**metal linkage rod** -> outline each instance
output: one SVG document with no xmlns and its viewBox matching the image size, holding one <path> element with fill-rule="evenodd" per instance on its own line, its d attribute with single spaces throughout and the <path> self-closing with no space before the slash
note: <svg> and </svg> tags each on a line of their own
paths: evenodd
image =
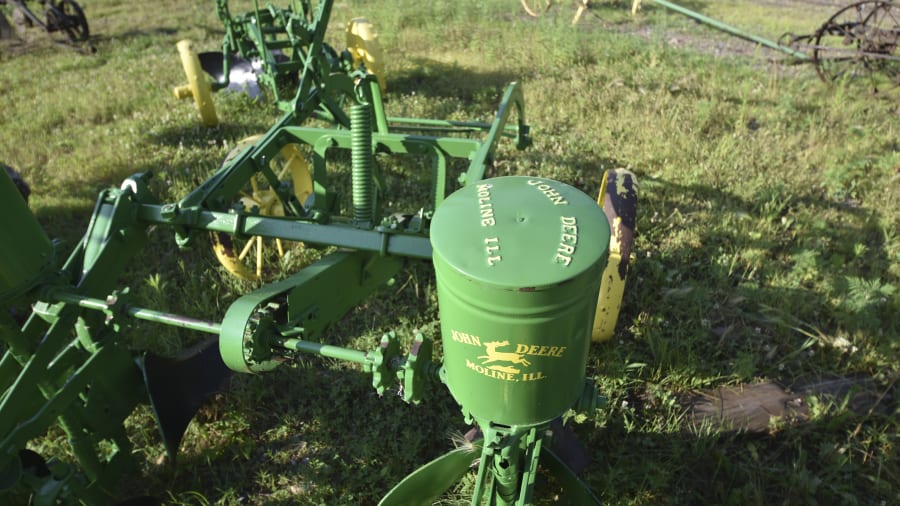
<svg viewBox="0 0 900 506">
<path fill-rule="evenodd" d="M 321 356 L 365 365 L 371 363 L 371 359 L 368 352 L 356 350 L 314 342 L 291 338 L 283 341 L 280 345 L 286 349 L 292 350 L 304 353 L 316 354 Z"/>
<path fill-rule="evenodd" d="M 111 315 L 118 312 L 139 319 L 172 326 L 209 333 L 218 335 L 221 331 L 221 323 L 211 322 L 171 313 L 167 313 L 145 308 L 130 306 L 126 304 L 113 295 L 104 300 L 56 290 L 49 295 L 57 302 L 64 302 L 77 305 L 83 308 L 106 312 Z"/>
<path fill-rule="evenodd" d="M 811 58 L 804 53 L 770 40 L 744 32 L 735 27 L 696 12 L 666 0 L 652 0 L 656 3 L 664 7 L 699 21 L 712 27 L 743 39 L 780 51 L 800 60 L 808 60 Z"/>
<path fill-rule="evenodd" d="M 431 257 L 431 247 L 428 238 L 423 236 L 395 233 L 389 230 L 363 230 L 355 227 L 333 223 L 329 225 L 291 219 L 208 211 L 144 204 L 138 211 L 140 220 L 151 223 L 182 225 L 218 232 L 232 233 L 236 235 L 255 236 L 316 244 L 326 244 L 341 247 L 387 254 L 426 259 Z"/>
</svg>

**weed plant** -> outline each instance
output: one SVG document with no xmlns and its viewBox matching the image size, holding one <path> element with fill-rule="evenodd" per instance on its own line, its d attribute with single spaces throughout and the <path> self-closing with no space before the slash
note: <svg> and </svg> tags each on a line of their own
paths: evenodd
<svg viewBox="0 0 900 506">
<path fill-rule="evenodd" d="M 628 168 L 640 178 L 640 199 L 634 258 L 616 334 L 610 342 L 592 345 L 587 371 L 609 400 L 605 407 L 570 424 L 594 458 L 583 478 L 607 504 L 895 504 L 900 502 L 897 385 L 900 342 L 900 97 L 874 98 L 860 82 L 821 83 L 811 65 L 791 65 L 783 55 L 738 41 L 647 2 L 636 19 L 627 14 L 630 2 L 601 2 L 574 28 L 566 1 L 539 20 L 526 17 L 514 0 L 336 1 L 328 42 L 343 48 L 341 26 L 352 17 L 366 16 L 376 24 L 386 56 L 388 114 L 424 118 L 490 120 L 507 82 L 522 81 L 535 145 L 524 152 L 502 144 L 492 174 L 535 175 L 558 179 L 596 196 L 604 169 Z M 82 0 L 96 51 L 87 56 L 49 42 L 43 32 L 27 32 L 28 43 L 0 40 L 0 160 L 18 169 L 32 186 L 31 208 L 49 234 L 73 245 L 84 231 L 97 192 L 136 172 L 154 172 L 153 189 L 162 201 L 174 201 L 207 178 L 239 139 L 265 131 L 279 118 L 271 106 L 237 95 L 215 95 L 222 124 L 213 130 L 201 127 L 193 105 L 172 99 L 171 89 L 184 80 L 174 44 L 188 37 L 202 50 L 217 50 L 224 34 L 211 2 Z M 454 400 L 441 388 L 416 408 L 391 395 L 379 399 L 362 371 L 335 361 L 301 357 L 295 364 L 262 376 L 241 376 L 197 416 L 185 437 L 176 472 L 167 465 L 150 409 L 140 409 L 128 420 L 142 470 L 122 491 L 161 494 L 171 504 L 372 504 L 412 470 L 451 448 L 450 434 L 466 431 Z M 230 302 L 255 286 L 232 278 L 217 264 L 207 244 L 178 251 L 169 230 L 152 229 L 151 242 L 122 281 L 144 306 L 219 321 Z M 807 421 L 774 420 L 767 431 L 750 433 L 692 420 L 690 399 L 699 390 L 772 381 L 788 387 L 832 378 L 864 378 L 869 401 L 861 409 L 847 396 L 809 396 Z M 373 296 L 333 328 L 326 339 L 343 346 L 370 350 L 389 329 L 409 339 L 417 328 L 440 340 L 433 270 L 426 263 L 409 265 L 392 286 Z M 774 39 L 783 32 L 810 33 L 837 8 L 799 0 L 776 3 L 696 1 L 684 5 Z M 201 339 L 189 332 L 136 323 L 129 334 L 135 349 L 171 354 Z M 66 438 L 55 429 L 32 445 L 47 455 L 66 456 Z M 402 165 L 392 166 L 401 195 L 420 199 L 429 189 L 403 177 Z M 467 504 L 470 476 L 440 504 Z M 298 252 L 279 269 L 289 273 L 317 254 Z M 232 13 L 248 10 L 253 2 L 232 2 Z"/>
</svg>

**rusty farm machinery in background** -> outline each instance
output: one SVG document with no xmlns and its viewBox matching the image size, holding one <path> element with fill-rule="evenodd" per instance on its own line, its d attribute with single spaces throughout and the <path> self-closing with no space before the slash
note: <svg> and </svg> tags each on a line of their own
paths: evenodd
<svg viewBox="0 0 900 506">
<path fill-rule="evenodd" d="M 5 5 L 10 12 L 13 22 L 20 32 L 29 27 L 39 27 L 49 34 L 63 32 L 71 43 L 78 43 L 86 41 L 90 35 L 87 21 L 81 6 L 73 0 L 41 0 L 37 1 L 17 0 L 0 0 L 0 5 Z"/>
<path fill-rule="evenodd" d="M 785 34 L 777 41 L 758 36 L 667 0 L 647 0 L 664 8 L 691 18 L 703 24 L 737 37 L 783 53 L 797 62 L 807 62 L 813 64 L 819 77 L 825 82 L 832 83 L 849 78 L 863 81 L 875 94 L 895 94 L 900 87 L 900 4 L 895 0 L 865 0 L 851 3 L 840 9 L 812 33 L 803 35 Z M 553 0 L 520 0 L 525 11 L 532 16 L 540 16 L 554 5 Z M 572 22 L 576 24 L 593 2 L 589 0 L 579 0 L 577 10 Z M 641 8 L 642 0 L 634 0 L 631 13 L 635 13 Z"/>
<path fill-rule="evenodd" d="M 797 36 L 786 33 L 782 38 L 782 44 L 804 52 L 814 65 L 819 76 L 824 82 L 836 82 L 846 78 L 857 78 L 867 83 L 870 89 L 878 93 L 896 93 L 900 86 L 900 3 L 890 0 L 867 0 L 851 4 L 839 10 L 812 34 Z"/>
</svg>

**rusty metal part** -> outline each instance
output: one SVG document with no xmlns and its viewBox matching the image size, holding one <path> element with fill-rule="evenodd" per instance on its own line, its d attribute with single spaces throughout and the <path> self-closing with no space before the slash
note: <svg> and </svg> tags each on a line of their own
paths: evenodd
<svg viewBox="0 0 900 506">
<path fill-rule="evenodd" d="M 887 93 L 900 88 L 900 4 L 893 1 L 867 0 L 849 5 L 832 16 L 812 37 L 812 58 L 818 74 L 824 82 L 835 82 L 850 77 L 860 77 L 867 80 L 874 93 Z"/>
</svg>

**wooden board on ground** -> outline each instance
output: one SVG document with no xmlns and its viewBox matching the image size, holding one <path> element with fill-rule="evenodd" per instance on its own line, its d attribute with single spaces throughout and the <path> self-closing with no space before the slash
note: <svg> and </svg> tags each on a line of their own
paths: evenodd
<svg viewBox="0 0 900 506">
<path fill-rule="evenodd" d="M 687 415 L 690 422 L 697 427 L 706 424 L 719 429 L 755 432 L 767 431 L 773 422 L 801 423 L 809 419 L 810 414 L 809 397 L 816 397 L 821 402 L 842 402 L 849 395 L 847 408 L 858 413 L 864 413 L 874 408 L 889 396 L 889 392 L 878 393 L 872 379 L 863 377 L 820 380 L 786 389 L 774 382 L 766 382 L 730 387 L 724 387 L 697 393 L 690 400 L 690 407 Z"/>
</svg>

